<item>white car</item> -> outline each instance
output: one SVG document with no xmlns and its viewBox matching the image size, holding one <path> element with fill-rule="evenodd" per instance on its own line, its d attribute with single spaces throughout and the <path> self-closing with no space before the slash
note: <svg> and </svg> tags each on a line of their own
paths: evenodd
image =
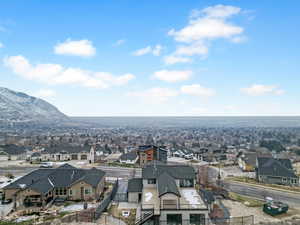
<svg viewBox="0 0 300 225">
<path fill-rule="evenodd" d="M 44 162 L 46 163 L 41 163 L 40 167 L 43 168 L 52 168 L 53 167 L 53 163 L 49 162 Z"/>
</svg>

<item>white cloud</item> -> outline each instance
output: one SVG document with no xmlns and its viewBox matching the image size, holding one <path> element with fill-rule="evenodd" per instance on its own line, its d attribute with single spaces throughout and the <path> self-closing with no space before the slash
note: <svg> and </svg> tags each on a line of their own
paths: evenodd
<svg viewBox="0 0 300 225">
<path fill-rule="evenodd" d="M 178 46 L 175 52 L 175 55 L 194 56 L 192 55 L 206 55 L 208 52 L 208 47 L 202 43 L 200 42 L 186 46 Z"/>
<path fill-rule="evenodd" d="M 192 62 L 192 59 L 187 57 L 183 57 L 179 56 L 169 55 L 170 56 L 165 56 L 164 59 L 165 64 L 170 65 L 178 63 L 185 63 Z"/>
<path fill-rule="evenodd" d="M 135 56 L 140 56 L 150 53 L 152 51 L 152 47 L 151 46 L 147 46 L 147 47 L 134 51 L 133 54 Z"/>
<path fill-rule="evenodd" d="M 181 87 L 180 91 L 184 94 L 186 94 L 196 96 L 200 96 L 207 97 L 214 96 L 215 94 L 215 90 L 213 89 L 204 87 L 198 84 L 193 84 L 191 85 L 185 85 Z"/>
<path fill-rule="evenodd" d="M 237 37 L 233 37 L 231 40 L 231 42 L 236 43 L 243 43 L 247 41 L 249 39 L 247 37 L 243 36 L 235 36 Z"/>
<path fill-rule="evenodd" d="M 51 84 L 73 84 L 85 87 L 102 88 L 108 88 L 114 86 L 118 86 L 127 84 L 131 80 L 136 77 L 132 74 L 124 74 L 119 76 L 115 76 L 109 73 L 105 72 L 95 72 L 91 71 L 83 70 L 79 68 L 66 67 L 66 68 L 61 65 L 57 64 L 42 64 L 32 65 L 24 56 L 18 55 L 20 56 L 13 56 L 4 58 L 4 64 L 11 69 L 12 69 L 14 73 L 19 75 L 27 79 L 32 80 L 38 81 L 42 83 Z"/>
<path fill-rule="evenodd" d="M 127 41 L 124 39 L 119 39 L 121 40 L 117 40 L 113 45 L 114 46 L 118 46 L 122 45 Z"/>
<path fill-rule="evenodd" d="M 220 38 L 231 38 L 232 36 L 241 34 L 243 32 L 243 28 L 230 24 L 225 21 L 221 19 L 213 18 L 201 18 L 190 22 L 188 26 L 178 31 L 173 30 L 169 31 L 168 35 L 174 36 L 175 40 L 179 42 L 192 43 L 196 41 L 200 41 L 209 40 Z"/>
<path fill-rule="evenodd" d="M 37 97 L 42 98 L 52 97 L 56 96 L 56 92 L 54 90 L 48 89 L 42 89 L 38 90 L 35 94 L 32 94 Z"/>
<path fill-rule="evenodd" d="M 161 53 L 162 47 L 161 45 L 157 45 L 153 47 L 152 46 L 148 46 L 144 48 L 140 49 L 137 50 L 132 53 L 135 56 L 140 56 L 148 54 L 153 54 L 155 56 L 159 56 Z"/>
<path fill-rule="evenodd" d="M 192 71 L 188 70 L 159 70 L 161 71 L 156 71 L 153 75 L 154 78 L 160 80 L 172 83 L 182 81 L 187 80 L 191 77 L 192 73 Z"/>
<path fill-rule="evenodd" d="M 228 21 L 231 16 L 239 14 L 242 10 L 240 8 L 232 6 L 217 5 L 198 10 L 194 10 L 189 20 L 188 25 L 179 30 L 171 29 L 168 33 L 168 35 L 172 36 L 176 42 L 184 43 L 176 47 L 176 51 L 170 55 L 175 57 L 186 56 L 192 56 L 197 55 L 204 56 L 208 55 L 210 43 L 214 40 L 221 39 L 227 39 L 234 43 L 239 43 L 246 40 L 246 37 L 242 36 L 244 29 Z"/>
<path fill-rule="evenodd" d="M 157 88 L 153 88 L 146 90 L 142 91 L 132 92 L 128 93 L 128 97 L 129 96 L 139 97 L 144 99 L 147 101 L 160 103 L 165 102 L 169 100 L 169 98 L 176 97 L 178 94 L 178 92 L 172 89 L 156 87 Z"/>
<path fill-rule="evenodd" d="M 154 56 L 159 56 L 161 54 L 162 46 L 161 45 L 157 45 L 153 48 L 152 53 Z"/>
<path fill-rule="evenodd" d="M 284 90 L 280 89 L 275 85 L 268 85 L 254 84 L 249 87 L 243 88 L 241 88 L 241 91 L 246 94 L 252 96 L 261 96 L 267 94 L 280 95 L 284 94 Z"/>
<path fill-rule="evenodd" d="M 3 43 L 0 42 L 0 48 L 3 48 L 4 47 Z"/>
<path fill-rule="evenodd" d="M 202 14 L 203 12 L 207 17 L 212 18 L 225 18 L 230 17 L 234 15 L 239 14 L 241 11 L 241 9 L 237 7 L 231 6 L 220 5 L 216 5 L 214 6 L 208 7 L 202 10 Z"/>
<path fill-rule="evenodd" d="M 88 57 L 93 56 L 96 54 L 96 50 L 91 41 L 87 40 L 83 40 L 73 41 L 71 39 L 67 39 L 65 42 L 57 44 L 54 48 L 54 50 L 55 54 L 64 55 L 71 55 L 84 57 Z"/>
</svg>

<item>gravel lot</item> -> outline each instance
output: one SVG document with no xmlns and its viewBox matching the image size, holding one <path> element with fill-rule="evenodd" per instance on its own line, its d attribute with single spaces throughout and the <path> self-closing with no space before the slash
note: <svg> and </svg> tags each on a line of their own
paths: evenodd
<svg viewBox="0 0 300 225">
<path fill-rule="evenodd" d="M 230 212 L 231 216 L 234 217 L 247 216 L 254 215 L 254 220 L 255 224 L 259 223 L 260 222 L 279 222 L 283 220 L 283 219 L 287 219 L 298 214 L 299 216 L 300 212 L 300 209 L 290 209 L 288 213 L 277 217 L 276 218 L 268 215 L 264 213 L 260 207 L 246 207 L 244 204 L 237 202 L 229 200 L 222 200 L 223 204 L 227 207 Z"/>
<path fill-rule="evenodd" d="M 253 172 L 244 172 L 237 166 L 228 166 L 230 167 L 225 167 L 221 168 L 221 176 L 224 178 L 228 176 L 232 176 L 245 177 L 255 177 L 255 173 Z"/>
</svg>

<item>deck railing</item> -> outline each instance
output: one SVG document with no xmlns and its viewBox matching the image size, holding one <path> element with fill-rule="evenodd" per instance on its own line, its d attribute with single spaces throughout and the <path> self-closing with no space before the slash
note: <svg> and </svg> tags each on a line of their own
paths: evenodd
<svg viewBox="0 0 300 225">
<path fill-rule="evenodd" d="M 159 207 L 155 208 L 154 204 L 142 204 L 142 208 L 141 208 L 143 211 L 155 209 L 166 210 L 208 210 L 207 206 L 202 204 L 161 204 Z"/>
</svg>

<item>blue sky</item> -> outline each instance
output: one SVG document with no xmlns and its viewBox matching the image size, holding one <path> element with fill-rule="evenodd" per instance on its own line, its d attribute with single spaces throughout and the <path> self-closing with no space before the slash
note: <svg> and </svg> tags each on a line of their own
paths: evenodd
<svg viewBox="0 0 300 225">
<path fill-rule="evenodd" d="M 77 116 L 190 116 L 213 115 L 300 115 L 299 69 L 300 17 L 299 12 L 300 2 L 296 0 L 283 1 L 259 0 L 246 1 L 242 0 L 223 1 L 193 0 L 163 0 L 157 1 L 137 0 L 105 1 L 37 0 L 2 0 L 0 4 L 0 86 L 27 93 L 47 100 L 68 115 Z"/>
</svg>

